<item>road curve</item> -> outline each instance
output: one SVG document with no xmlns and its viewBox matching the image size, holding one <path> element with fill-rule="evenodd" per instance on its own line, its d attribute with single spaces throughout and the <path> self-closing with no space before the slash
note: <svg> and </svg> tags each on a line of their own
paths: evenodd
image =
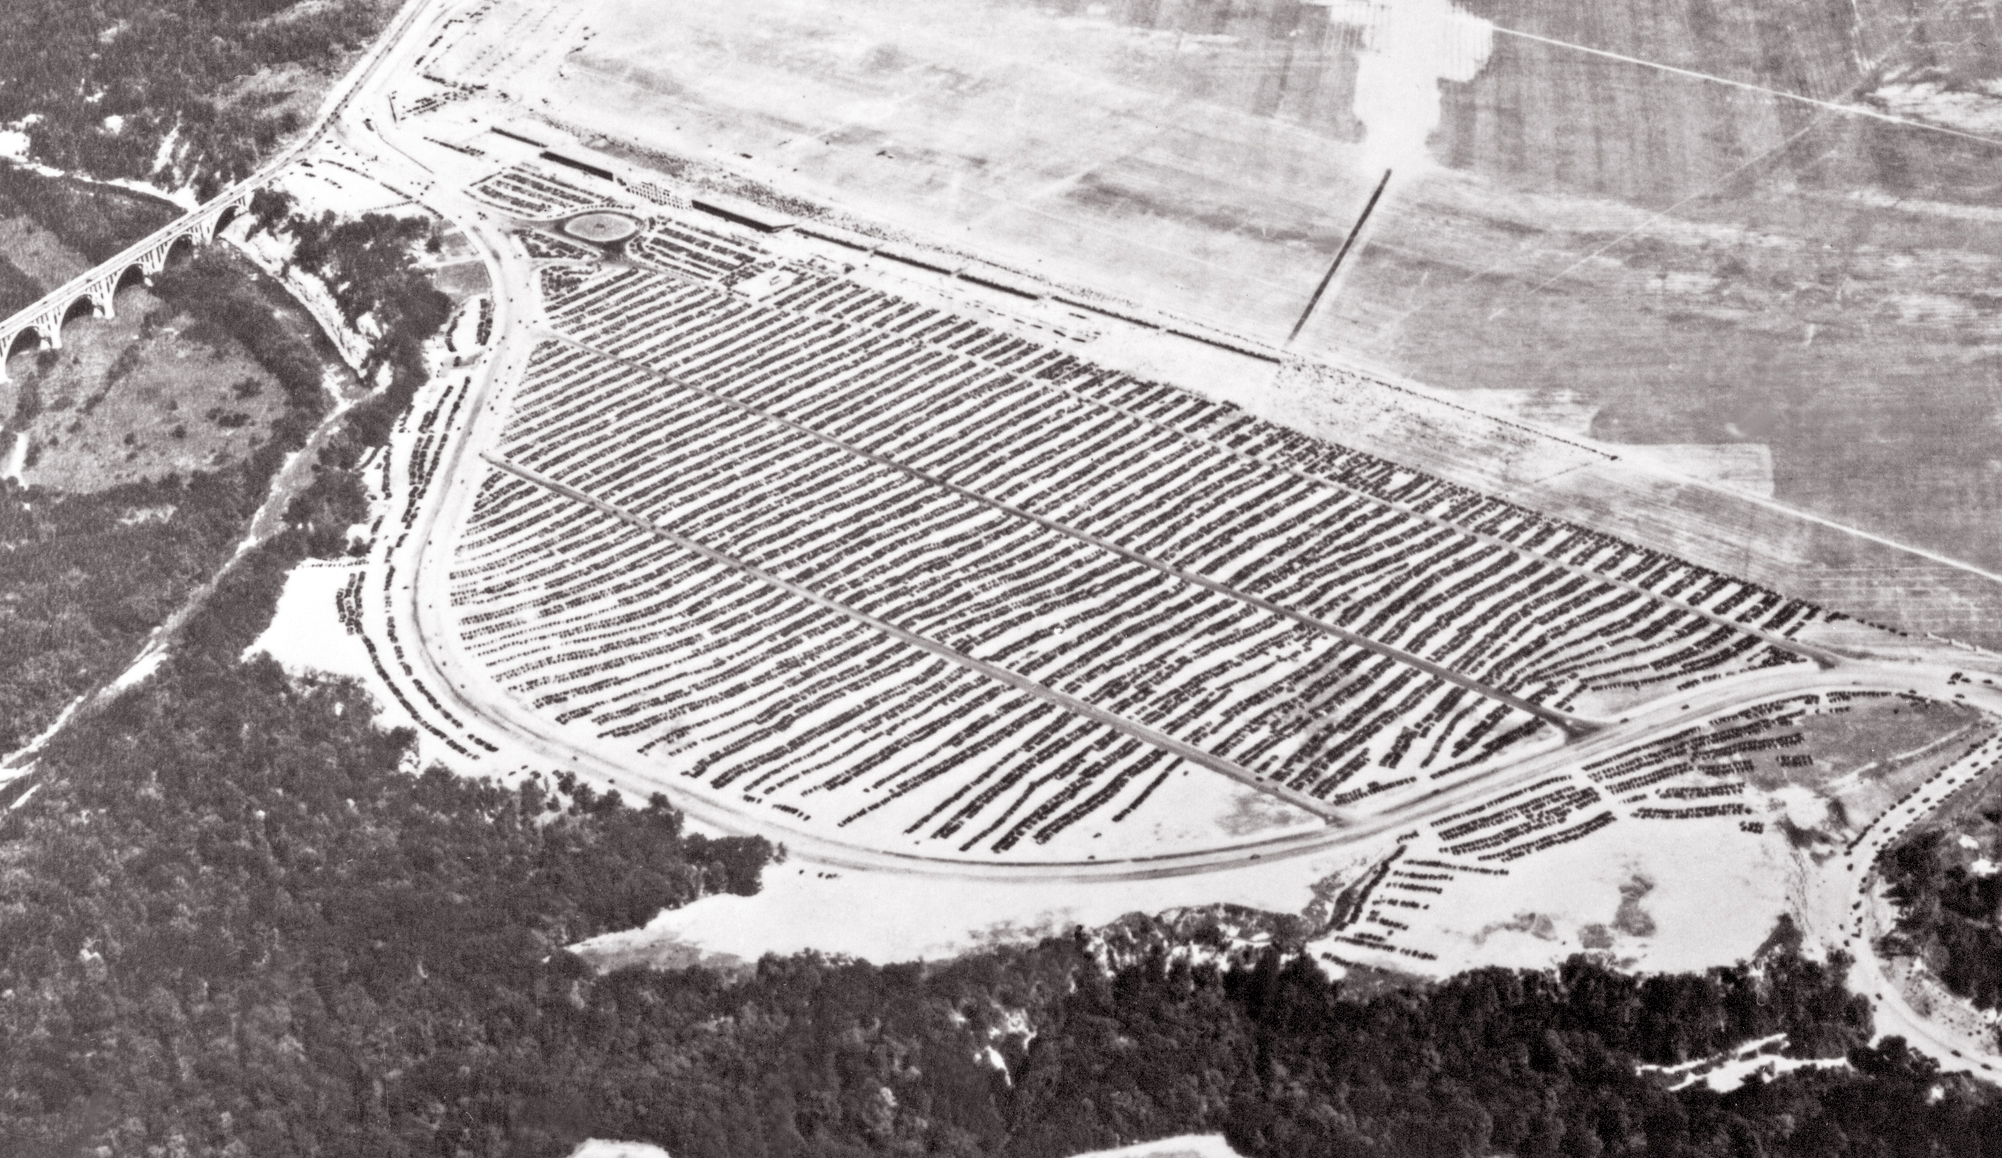
<svg viewBox="0 0 2002 1158">
<path fill-rule="evenodd" d="M 686 784 L 633 767 L 610 751 L 599 751 L 524 711 L 477 667 L 458 656 L 436 592 L 453 542 L 473 494 L 470 466 L 485 447 L 497 444 L 497 398 L 520 378 L 534 344 L 535 278 L 528 257 L 506 234 L 502 219 L 462 197 L 435 188 L 426 202 L 455 222 L 480 251 L 495 290 L 495 339 L 475 371 L 475 384 L 464 420 L 445 453 L 441 484 L 421 511 L 398 571 L 411 577 L 399 590 L 398 623 L 421 644 L 413 650 L 431 685 L 454 709 L 537 755 L 629 793 L 668 792 L 695 820 L 727 830 L 762 834 L 785 842 L 794 853 L 831 866 L 884 868 L 962 878 L 1001 879 L 1130 879 L 1208 872 L 1261 860 L 1322 854 L 1363 843 L 1475 800 L 1681 730 L 1702 719 L 1777 698 L 1829 690 L 1916 690 L 1920 684 L 1943 683 L 1947 674 L 1845 659 L 1836 667 L 1800 665 L 1742 673 L 1649 702 L 1549 752 L 1504 761 L 1446 784 L 1375 817 L 1356 817 L 1343 827 L 1220 850 L 1117 860 L 1004 864 L 897 852 L 832 840 L 756 811 L 687 791 Z M 362 140 L 348 134 L 349 147 L 366 148 L 370 138 L 385 138 L 384 163 L 400 168 L 416 166 L 411 154 L 397 145 L 383 117 L 369 119 Z"/>
<path fill-rule="evenodd" d="M 467 418 L 450 436 L 439 483 L 422 508 L 399 566 L 411 577 L 394 595 L 389 611 L 419 644 L 411 650 L 427 684 L 456 711 L 524 751 L 608 785 L 640 794 L 666 789 L 694 820 L 726 830 L 762 834 L 784 841 L 795 856 L 832 868 L 883 869 L 950 879 L 1092 882 L 1151 879 L 1224 870 L 1256 862 L 1327 854 L 1377 841 L 1481 797 L 1671 734 L 1702 720 L 1789 696 L 1855 690 L 1906 692 L 1970 705 L 2002 721 L 2002 689 L 1953 679 L 1954 673 L 1983 660 L 1946 654 L 1910 660 L 1841 656 L 1793 643 L 1819 660 L 1818 670 L 1771 669 L 1741 674 L 1640 705 L 1615 724 L 1577 736 L 1556 750 L 1499 763 L 1344 827 L 1319 829 L 1255 844 L 1204 852 L 1103 861 L 996 864 L 906 854 L 850 845 L 774 823 L 770 817 L 690 793 L 565 736 L 526 712 L 457 655 L 435 589 L 474 489 L 468 468 L 499 420 L 496 399 L 525 372 L 536 314 L 535 281 L 528 257 L 484 208 L 435 184 L 414 154 L 398 143 L 381 86 L 421 33 L 431 31 L 450 7 L 448 0 L 410 0 L 387 36 L 333 100 L 314 139 L 329 133 L 422 189 L 425 204 L 457 225 L 478 249 L 494 289 L 494 338 L 475 368 Z M 1860 929 L 1849 938 L 1857 962 L 1851 985 L 1875 996 L 1880 1032 L 1897 1032 L 1948 1068 L 1996 1074 L 1988 1059 L 1956 1057 L 1954 1042 L 1935 1031 L 1890 985 Z M 1859 893 L 1871 888 L 1874 853 L 1951 796 L 1944 787 L 1916 794 L 1873 824 L 1842 870 Z"/>
</svg>

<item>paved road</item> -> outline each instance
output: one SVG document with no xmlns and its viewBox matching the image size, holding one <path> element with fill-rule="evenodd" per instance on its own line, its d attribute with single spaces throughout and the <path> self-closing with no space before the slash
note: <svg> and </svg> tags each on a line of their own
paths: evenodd
<svg viewBox="0 0 2002 1158">
<path fill-rule="evenodd" d="M 1602 729 L 1573 737 L 1558 750 L 1507 761 L 1405 802 L 1388 813 L 1253 845 L 1205 853 L 1058 864 L 988 864 L 918 856 L 843 844 L 803 831 L 775 827 L 769 816 L 694 795 L 520 710 L 507 693 L 457 654 L 442 603 L 452 545 L 471 504 L 474 455 L 494 444 L 500 416 L 496 402 L 525 372 L 539 315 L 529 257 L 487 209 L 437 181 L 421 160 L 425 146 L 403 136 L 388 108 L 389 89 L 447 17 L 452 0 L 412 0 L 388 37 L 340 94 L 324 131 L 460 228 L 476 247 L 494 286 L 493 342 L 476 366 L 466 418 L 450 441 L 438 477 L 396 565 L 402 581 L 388 607 L 427 686 L 456 712 L 521 752 L 638 796 L 665 789 L 696 820 L 729 830 L 761 832 L 786 841 L 794 855 L 833 867 L 887 869 L 959 878 L 1092 881 L 1144 879 L 1214 871 L 1262 860 L 1325 854 L 1403 831 L 1477 798 L 1673 733 L 1695 722 L 1778 698 L 1838 690 L 1904 691 L 1972 706 L 2002 720 L 2002 688 L 1954 679 L 1959 671 L 1996 670 L 1995 659 L 1915 647 L 1907 660 L 1816 653 L 1817 665 L 1745 673 L 1647 703 Z M 1938 1033 L 1887 984 L 1866 939 L 1852 928 L 1850 949 L 1859 958 L 1853 985 L 1876 998 L 1880 1025 L 1955 1068 L 1986 1068 L 1981 1061 L 1954 1058 L 1955 1043 Z M 1877 849 L 1939 806 L 1949 793 L 1987 768 L 1985 759 L 1919 791 L 1875 823 L 1840 871 L 1859 896 L 1871 886 L 1870 862 Z M 1991 741 L 1987 754 L 2002 758 L 2002 741 Z"/>
<path fill-rule="evenodd" d="M 417 190 L 426 205 L 456 223 L 477 249 L 495 288 L 494 341 L 478 365 L 466 414 L 396 568 L 402 577 L 392 608 L 400 634 L 419 641 L 413 655 L 432 691 L 455 710 L 529 752 L 632 794 L 666 790 L 698 820 L 731 830 L 763 832 L 784 840 L 795 853 L 841 866 L 913 869 L 954 876 L 1046 878 L 1052 870 L 1097 879 L 1203 872 L 1260 859 L 1313 854 L 1363 842 L 1492 793 L 1667 735 L 1693 722 L 1779 697 L 1846 688 L 1929 693 L 1977 691 L 2001 718 L 2002 693 L 1977 684 L 1947 688 L 1953 665 L 1936 661 L 1890 664 L 1818 654 L 1819 664 L 1744 673 L 1653 701 L 1548 753 L 1499 763 L 1377 817 L 1346 822 L 1338 816 L 1327 830 L 1217 852 L 1063 865 L 998 865 L 891 852 L 841 843 L 773 821 L 768 813 L 691 795 L 672 779 L 635 768 L 617 751 L 592 745 L 519 709 L 511 696 L 458 655 L 439 598 L 456 533 L 472 498 L 474 456 L 497 442 L 496 399 L 524 374 L 540 321 L 532 265 L 499 216 L 435 179 L 421 160 L 427 146 L 405 134 L 388 111 L 388 92 L 428 33 L 447 16 L 441 0 L 410 23 L 398 47 L 379 56 L 371 85 L 355 91 L 331 126 L 343 144 L 401 187 Z"/>
<path fill-rule="evenodd" d="M 449 0 L 407 0 L 380 37 L 326 95 L 313 121 L 290 143 L 282 147 L 257 170 L 218 195 L 58 287 L 48 291 L 31 304 L 0 319 L 0 330 L 52 307 L 65 307 L 82 295 L 90 282 L 104 273 L 132 265 L 159 240 L 176 232 L 207 208 L 262 185 L 322 139 L 329 126 L 341 115 L 357 92 L 366 92 L 383 77 L 382 64 L 409 41 L 409 32 L 428 10 L 441 8 Z"/>
<path fill-rule="evenodd" d="M 1993 1041 L 1987 1043 L 1989 1057 L 1980 1056 L 1958 1035 L 1944 1031 L 1912 1007 L 1885 970 L 1885 963 L 1876 955 L 1873 935 L 1888 931 L 1875 926 L 1876 892 L 1883 884 L 1876 870 L 1876 858 L 1902 835 L 1927 818 L 1959 792 L 1982 781 L 2002 756 L 2002 736 L 1990 739 L 1978 752 L 1957 762 L 1919 786 L 1872 822 L 1838 863 L 1831 865 L 1833 889 L 1852 900 L 1843 923 L 1844 947 L 1855 959 L 1850 979 L 1851 988 L 1873 1000 L 1877 1033 L 1898 1035 L 1939 1062 L 1944 1071 L 1973 1073 L 1992 1078 L 2002 1077 L 2002 1059 L 1996 1059 Z"/>
</svg>

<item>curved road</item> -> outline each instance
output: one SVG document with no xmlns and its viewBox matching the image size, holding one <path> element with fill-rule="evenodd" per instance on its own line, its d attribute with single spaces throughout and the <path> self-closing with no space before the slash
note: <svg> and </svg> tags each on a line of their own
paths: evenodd
<svg viewBox="0 0 2002 1158">
<path fill-rule="evenodd" d="M 421 644 L 412 650 L 432 689 L 454 709 L 537 756 L 627 792 L 669 791 L 695 819 L 727 829 L 772 834 L 811 859 L 848 867 L 898 868 L 959 876 L 1048 879 L 1053 870 L 1085 880 L 1203 872 L 1262 858 L 1320 853 L 1407 827 L 1473 799 L 1667 735 L 1702 719 L 1786 696 L 1846 689 L 1909 691 L 1945 699 L 1972 696 L 2002 720 L 2002 691 L 1976 683 L 1949 686 L 1948 678 L 1964 664 L 1938 662 L 1891 663 L 1821 657 L 1821 663 L 1745 673 L 1652 701 L 1549 752 L 1500 763 L 1373 818 L 1333 822 L 1328 828 L 1259 845 L 1155 858 L 1006 865 L 898 853 L 841 843 L 774 821 L 769 815 L 688 793 L 683 785 L 634 770 L 613 750 L 596 748 L 526 712 L 477 667 L 458 656 L 440 599 L 452 542 L 473 498 L 475 456 L 493 442 L 503 419 L 495 403 L 524 374 L 541 319 L 532 262 L 507 231 L 508 220 L 437 181 L 418 158 L 425 146 L 405 139 L 388 111 L 388 87 L 429 31 L 447 17 L 446 0 L 432 0 L 427 19 L 410 19 L 398 44 L 376 59 L 371 87 L 354 91 L 331 126 L 344 145 L 408 188 L 422 188 L 424 204 L 457 224 L 480 253 L 495 291 L 493 341 L 476 367 L 467 413 L 446 451 L 438 478 L 396 563 L 400 579 L 392 609 L 398 628 Z"/>
<path fill-rule="evenodd" d="M 1556 750 L 1508 761 L 1412 799 L 1381 815 L 1248 846 L 1153 858 L 1032 864 L 994 864 L 912 855 L 849 845 L 773 823 L 769 816 L 694 795 L 628 767 L 614 752 L 597 750 L 518 708 L 507 694 L 457 655 L 440 598 L 456 532 L 470 509 L 474 455 L 490 443 L 502 419 L 496 402 L 525 372 L 540 316 L 531 261 L 496 214 L 438 182 L 420 159 L 424 146 L 403 139 L 387 104 L 390 83 L 411 68 L 419 46 L 446 21 L 453 0 L 411 0 L 381 43 L 330 99 L 314 142 L 331 135 L 460 228 L 481 254 L 492 283 L 495 313 L 492 342 L 476 366 L 466 419 L 451 435 L 439 475 L 395 564 L 404 576 L 388 605 L 400 633 L 417 642 L 410 656 L 435 694 L 491 734 L 556 766 L 638 795 L 666 789 L 695 820 L 724 829 L 768 834 L 786 842 L 793 853 L 827 866 L 997 880 L 1132 880 L 1213 871 L 1265 860 L 1325 853 L 1405 829 L 1480 797 L 1668 735 L 1696 722 L 1777 698 L 1841 690 L 1908 692 L 1972 706 L 2002 721 L 2002 688 L 1953 678 L 1958 671 L 1998 671 L 1994 657 L 1962 656 L 1937 647 L 1908 659 L 1830 656 L 1816 648 L 1818 665 L 1746 673 L 1642 705 L 1613 725 L 1571 739 Z M 1859 924 L 1849 926 L 1850 949 L 1858 961 L 1851 983 L 1876 1000 L 1880 1031 L 1898 1033 L 1949 1067 L 1994 1072 L 1985 1060 L 1957 1058 L 1955 1043 L 1933 1030 L 1886 981 Z M 1874 822 L 1842 864 L 1841 887 L 1866 895 L 1876 852 L 1991 765 L 1985 758 L 1922 788 Z M 1989 741 L 1987 754 L 2002 759 L 2002 739 Z M 300 142 L 275 163 L 289 162 L 308 142 Z"/>
</svg>

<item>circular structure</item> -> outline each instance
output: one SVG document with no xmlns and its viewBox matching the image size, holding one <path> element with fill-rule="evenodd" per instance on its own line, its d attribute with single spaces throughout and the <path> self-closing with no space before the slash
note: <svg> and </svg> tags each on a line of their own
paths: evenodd
<svg viewBox="0 0 2002 1158">
<path fill-rule="evenodd" d="M 567 220 L 561 226 L 562 231 L 570 236 L 596 244 L 611 244 L 625 240 L 639 233 L 643 227 L 640 221 L 626 214 L 610 211 L 592 211 Z"/>
</svg>

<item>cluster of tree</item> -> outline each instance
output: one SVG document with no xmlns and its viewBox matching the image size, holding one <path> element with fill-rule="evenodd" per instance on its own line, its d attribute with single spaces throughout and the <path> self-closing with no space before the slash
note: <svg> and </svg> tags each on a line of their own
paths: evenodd
<svg viewBox="0 0 2002 1158">
<path fill-rule="evenodd" d="M 20 166 L 0 161 L 0 216 L 25 218 L 52 232 L 64 243 L 92 263 L 105 261 L 133 242 L 172 221 L 181 212 L 175 205 L 158 198 L 113 186 L 47 176 Z M 0 95 L 10 87 L 0 83 Z"/>
<path fill-rule="evenodd" d="M 1888 936 L 1883 947 L 1888 954 L 1923 956 L 1946 987 L 1986 1010 L 2002 1006 L 2002 876 L 1974 874 L 1941 828 L 1927 826 L 1889 849 L 1878 866 L 1900 911 L 1896 931 Z M 1986 814 L 1991 823 L 2002 823 L 2002 799 L 1989 799 Z"/>
<path fill-rule="evenodd" d="M 292 526 L 226 573 L 153 679 L 73 723 L 43 751 L 34 794 L 0 823 L 0 1153 L 66 1155 L 108 1144 L 116 1152 L 399 1154 L 418 1152 L 437 1090 L 465 1083 L 464 1064 L 506 1064 L 493 1045 L 529 1041 L 549 1016 L 588 1033 L 577 965 L 560 947 L 713 891 L 753 892 L 770 849 L 763 841 L 689 836 L 661 798 L 635 809 L 613 796 L 528 782 L 515 791 L 435 770 L 411 774 L 411 732 L 376 728 L 368 696 L 349 682 L 294 683 L 269 658 L 238 659 L 269 618 L 288 571 L 313 547 L 310 527 Z"/>
<path fill-rule="evenodd" d="M 323 0 L 309 4 L 272 0 L 15 0 L 0 23 L 0 59 L 7 61 L 5 82 L 0 84 L 0 124 L 25 121 L 33 157 L 48 164 L 101 177 L 152 179 L 164 185 L 192 184 L 203 199 L 248 173 L 281 136 L 300 127 L 298 116 L 259 107 L 259 101 L 226 100 L 231 85 L 263 68 L 295 65 L 324 70 L 346 50 L 361 46 L 379 30 L 394 7 L 385 0 Z"/>
<path fill-rule="evenodd" d="M 1637 979 L 1579 957 L 1555 974 L 1486 969 L 1425 988 L 1351 995 L 1302 956 L 1275 949 L 1225 968 L 1159 952 L 1110 972 L 1085 934 L 925 965 L 771 956 L 745 975 L 692 969 L 593 972 L 561 945 L 715 891 L 752 892 L 769 850 L 762 842 L 693 838 L 660 798 L 637 810 L 564 779 L 516 788 L 407 768 L 410 734 L 375 729 L 366 696 L 348 682 L 293 683 L 266 660 L 239 661 L 307 538 L 292 531 L 234 571 L 159 678 L 73 726 L 47 753 L 43 786 L 0 830 L 0 1147 L 9 1154 L 188 1152 L 269 1156 L 562 1155 L 587 1136 L 655 1140 L 680 1158 L 756 1155 L 1006 1155 L 1045 1158 L 1182 1132 L 1220 1130 L 1250 1158 L 1358 1155 L 1869 1155 L 2002 1153 L 2002 1109 L 1989 1089 L 1940 1075 L 1895 1039 L 1871 1050 L 1868 1006 L 1845 991 L 1845 962 L 1812 963 L 1785 942 L 1752 966 Z M 1770 1033 L 1787 1033 L 1797 1052 L 1846 1055 L 1854 1068 L 1800 1071 L 1731 1092 L 1673 1091 L 1635 1066 L 1702 1056 Z"/>
<path fill-rule="evenodd" d="M 291 199 L 285 194 L 265 191 L 252 200 L 258 227 L 286 231 L 296 240 L 291 265 L 320 279 L 330 288 L 346 325 L 373 336 L 369 358 L 360 370 L 367 381 L 384 381 L 381 388 L 349 416 L 343 432 L 351 448 L 381 445 L 428 376 L 422 347 L 451 319 L 452 300 L 436 288 L 428 272 L 416 262 L 415 249 L 420 243 L 435 250 L 440 242 L 431 218 L 372 213 L 344 221 L 327 212 L 317 219 L 294 214 Z"/>
<path fill-rule="evenodd" d="M 241 260 L 213 248 L 157 277 L 155 289 L 170 309 L 228 333 L 279 381 L 288 403 L 269 436 L 245 460 L 187 477 L 174 476 L 83 495 L 0 482 L 0 752 L 11 750 L 43 730 L 71 701 L 113 677 L 136 653 L 147 636 L 229 560 L 285 456 L 301 445 L 328 406 L 321 369 L 338 355 L 273 313 L 284 291 Z M 30 380 L 21 391 L 9 425 L 28 417 L 37 400 Z M 322 510 L 323 520 L 342 512 L 359 519 L 359 493 L 348 495 L 341 510 Z M 339 537 L 347 523 L 323 534 Z"/>
</svg>

